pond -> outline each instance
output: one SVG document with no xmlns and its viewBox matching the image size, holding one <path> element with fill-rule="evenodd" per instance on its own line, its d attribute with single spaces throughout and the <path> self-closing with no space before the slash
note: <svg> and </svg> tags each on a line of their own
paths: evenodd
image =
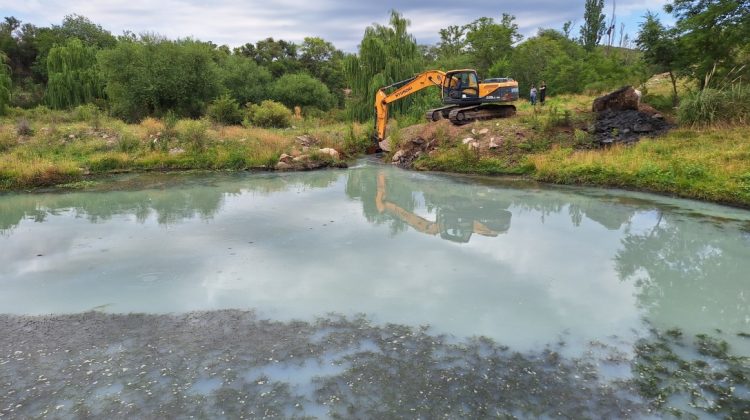
<svg viewBox="0 0 750 420">
<path fill-rule="evenodd" d="M 529 181 L 417 173 L 363 161 L 350 169 L 300 173 L 145 174 L 116 176 L 84 192 L 7 194 L 0 197 L 0 416 L 38 416 L 314 418 L 661 417 L 668 415 L 739 418 L 750 414 L 750 211 L 638 193 L 600 189 L 544 186 Z"/>
</svg>

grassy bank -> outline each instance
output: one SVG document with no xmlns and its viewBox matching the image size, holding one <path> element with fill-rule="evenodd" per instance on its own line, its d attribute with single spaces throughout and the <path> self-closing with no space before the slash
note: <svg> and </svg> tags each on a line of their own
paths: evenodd
<svg viewBox="0 0 750 420">
<path fill-rule="evenodd" d="M 517 116 L 502 122 L 480 122 L 453 131 L 445 141 L 441 140 L 438 149 L 417 159 L 413 165 L 416 169 L 491 175 L 523 175 L 541 181 L 561 184 L 605 186 L 654 192 L 750 208 L 750 129 L 745 125 L 677 128 L 662 136 L 644 139 L 631 146 L 621 145 L 603 149 L 594 146 L 591 137 L 584 131 L 594 116 L 586 108 L 593 98 L 582 96 L 556 98 L 543 109 L 522 105 Z M 397 135 L 402 143 L 415 136 L 439 137 L 441 133 L 432 134 L 425 128 L 416 127 L 403 130 Z M 471 149 L 462 143 L 465 138 L 476 138 L 479 147 Z M 496 147 L 488 147 L 491 140 Z M 486 129 L 486 135 L 477 134 Z"/>
<path fill-rule="evenodd" d="M 748 127 L 733 127 L 735 128 L 679 129 L 659 138 L 643 140 L 634 146 L 616 146 L 608 149 L 577 151 L 569 147 L 556 147 L 546 152 L 530 155 L 528 161 L 533 169 L 530 175 L 541 181 L 565 184 L 582 184 L 625 188 L 664 193 L 684 197 L 750 207 L 750 139 Z"/>
<path fill-rule="evenodd" d="M 367 136 L 363 127 L 357 124 L 325 123 L 318 120 L 296 120 L 292 129 L 264 129 L 252 127 L 216 125 L 203 120 L 160 120 L 149 118 L 138 124 L 126 124 L 121 121 L 109 118 L 89 106 L 66 112 L 45 109 L 15 110 L 0 120 L 0 190 L 14 190 L 73 183 L 94 175 L 123 171 L 178 170 L 198 169 L 221 170 L 272 169 L 282 154 L 300 155 L 304 149 L 295 140 L 297 136 L 307 135 L 317 140 L 316 145 L 305 152 L 315 159 L 331 159 L 328 155 L 315 154 L 315 148 L 331 147 L 341 152 L 343 158 L 360 154 L 366 146 Z"/>
</svg>

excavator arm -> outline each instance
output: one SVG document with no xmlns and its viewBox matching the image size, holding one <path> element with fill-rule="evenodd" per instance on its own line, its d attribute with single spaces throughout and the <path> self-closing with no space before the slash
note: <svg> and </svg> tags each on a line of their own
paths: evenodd
<svg viewBox="0 0 750 420">
<path fill-rule="evenodd" d="M 384 140 L 388 118 L 388 108 L 390 103 L 397 101 L 428 87 L 435 86 L 442 87 L 445 79 L 446 73 L 438 70 L 431 70 L 421 73 L 413 78 L 384 87 L 379 89 L 375 98 L 376 120 L 376 140 L 379 142 Z M 389 94 L 384 91 L 395 87 L 397 89 Z"/>
</svg>

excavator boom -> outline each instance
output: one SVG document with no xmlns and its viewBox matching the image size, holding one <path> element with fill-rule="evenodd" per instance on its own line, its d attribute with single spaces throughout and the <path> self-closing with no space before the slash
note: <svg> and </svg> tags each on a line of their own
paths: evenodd
<svg viewBox="0 0 750 420">
<path fill-rule="evenodd" d="M 393 102 L 401 99 L 416 92 L 431 86 L 442 86 L 445 76 L 444 72 L 436 70 L 424 72 L 410 79 L 388 86 L 379 89 L 376 95 L 375 105 L 376 111 L 376 135 L 381 141 L 385 138 L 385 134 L 388 118 L 388 105 Z M 385 94 L 385 90 L 396 87 L 398 88 L 390 94 Z"/>
</svg>

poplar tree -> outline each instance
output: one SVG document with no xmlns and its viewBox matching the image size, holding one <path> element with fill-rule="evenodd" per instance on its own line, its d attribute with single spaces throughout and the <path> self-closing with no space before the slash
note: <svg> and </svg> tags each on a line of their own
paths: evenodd
<svg viewBox="0 0 750 420">
<path fill-rule="evenodd" d="M 11 98 L 11 71 L 10 67 L 6 64 L 7 56 L 0 51 L 0 115 L 4 114 L 9 103 Z"/>
<path fill-rule="evenodd" d="M 602 12 L 604 7 L 604 0 L 585 0 L 584 24 L 580 27 L 581 39 L 581 43 L 587 51 L 592 51 L 599 43 L 605 31 L 605 16 Z"/>
<path fill-rule="evenodd" d="M 47 58 L 48 83 L 45 95 L 45 100 L 51 107 L 59 109 L 70 108 L 89 102 L 96 98 L 101 96 L 102 90 L 98 75 L 96 64 L 96 49 L 92 47 L 86 47 L 79 39 L 70 39 L 65 45 L 52 47 Z"/>
<path fill-rule="evenodd" d="M 374 113 L 374 100 L 376 92 L 379 88 L 412 77 L 421 71 L 423 63 L 421 54 L 414 37 L 406 31 L 411 22 L 396 11 L 391 11 L 390 26 L 384 26 L 376 24 L 367 28 L 359 48 L 359 55 L 351 55 L 346 58 L 344 64 L 344 70 L 348 83 L 352 90 L 352 100 L 349 104 L 348 112 L 350 117 L 355 120 L 362 121 L 372 118 Z M 404 114 L 414 105 L 417 98 L 413 95 L 393 104 L 390 108 L 392 115 Z"/>
</svg>

